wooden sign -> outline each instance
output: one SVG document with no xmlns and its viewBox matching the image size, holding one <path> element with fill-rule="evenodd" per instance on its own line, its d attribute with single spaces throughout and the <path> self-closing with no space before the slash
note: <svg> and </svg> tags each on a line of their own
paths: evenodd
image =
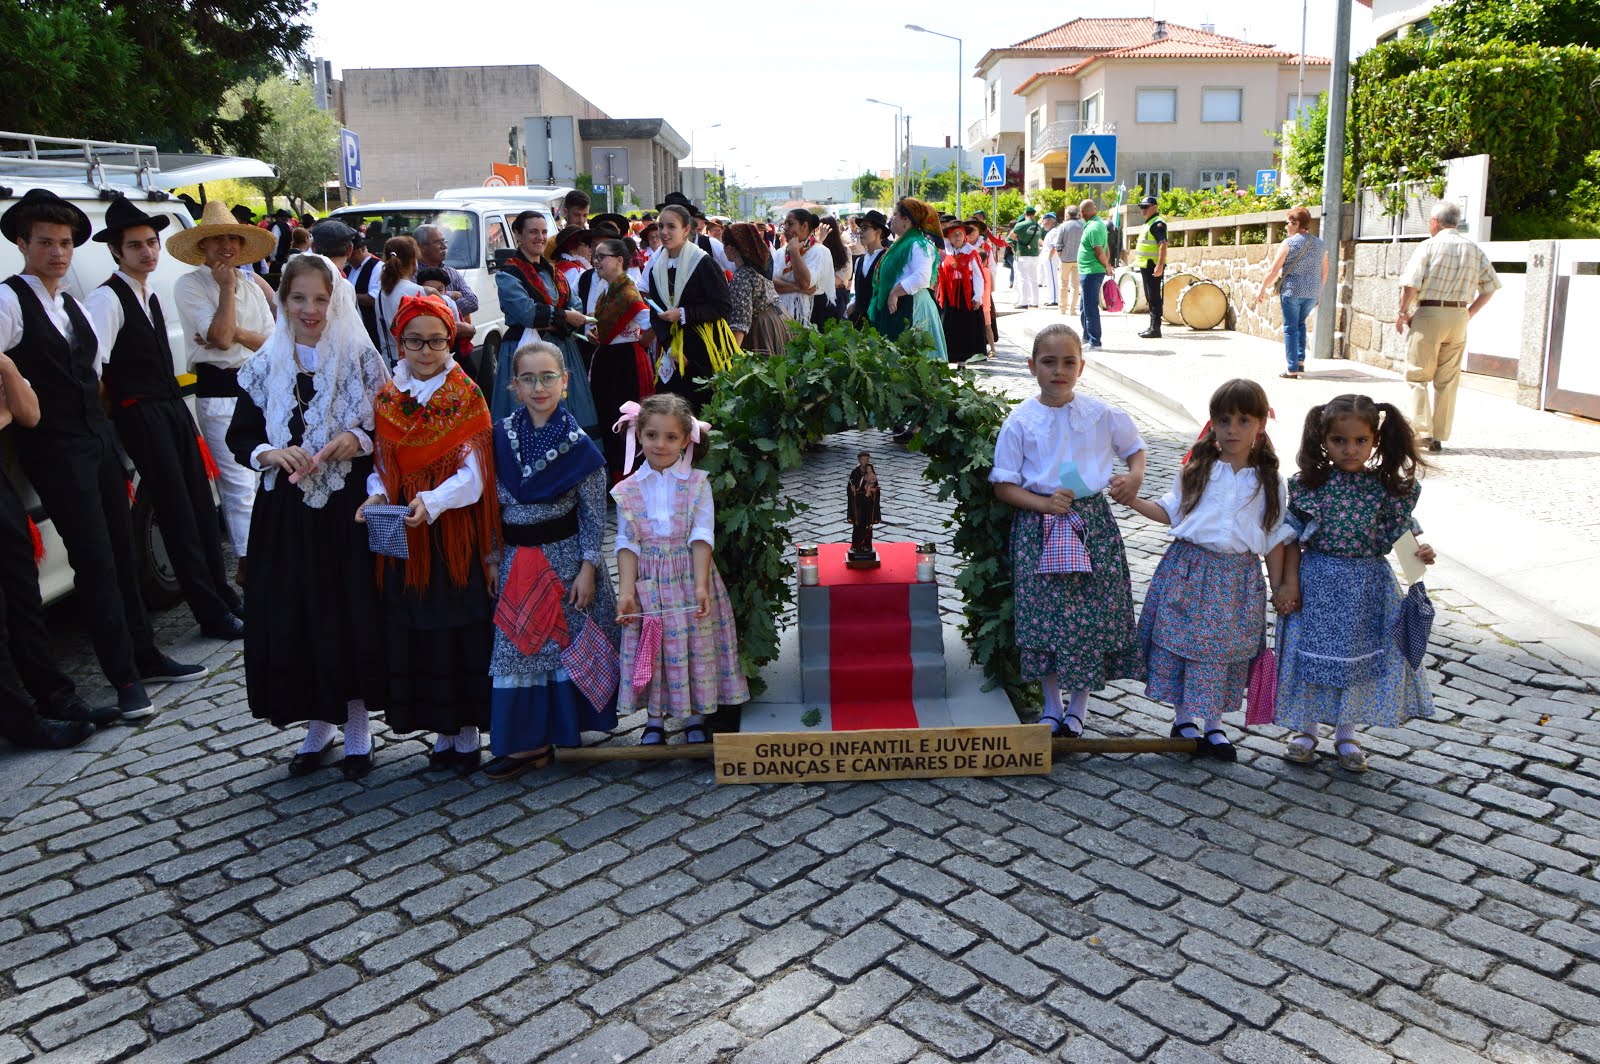
<svg viewBox="0 0 1600 1064">
<path fill-rule="evenodd" d="M 790 732 L 716 734 L 714 740 L 715 780 L 720 784 L 750 784 L 784 782 L 809 783 L 841 781 L 1048 774 L 1052 766 L 1052 744 L 1048 724 L 820 732 L 813 734 Z"/>
</svg>

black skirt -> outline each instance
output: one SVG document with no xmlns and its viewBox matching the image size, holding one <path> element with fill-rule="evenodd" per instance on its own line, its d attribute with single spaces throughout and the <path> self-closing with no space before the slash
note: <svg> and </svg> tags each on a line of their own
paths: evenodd
<svg viewBox="0 0 1600 1064">
<path fill-rule="evenodd" d="M 952 308 L 943 310 L 943 326 L 947 351 L 947 360 L 952 363 L 965 361 L 972 356 L 984 352 L 987 347 L 987 330 L 982 307 L 968 310 Z"/>
<path fill-rule="evenodd" d="M 366 498 L 365 481 L 373 466 L 371 457 L 355 458 L 343 485 L 320 510 L 305 506 L 303 493 L 280 471 L 273 490 L 258 489 L 250 527 L 250 567 L 244 598 L 248 617 L 244 650 L 247 691 L 252 716 L 283 726 L 310 720 L 344 723 L 349 700 L 364 699 L 370 712 L 382 711 L 387 705 L 379 631 L 378 600 L 373 559 L 367 545 L 365 526 L 354 521 L 355 511 Z"/>
</svg>

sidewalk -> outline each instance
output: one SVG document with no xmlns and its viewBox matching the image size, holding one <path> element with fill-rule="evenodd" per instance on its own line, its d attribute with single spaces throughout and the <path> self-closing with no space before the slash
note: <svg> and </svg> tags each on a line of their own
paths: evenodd
<svg viewBox="0 0 1600 1064">
<path fill-rule="evenodd" d="M 1498 608 L 1536 625 L 1554 616 L 1600 634 L 1600 534 L 1600 425 L 1517 406 L 1504 382 L 1468 375 L 1461 386 L 1453 438 L 1442 453 L 1431 455 L 1418 517 L 1438 552 L 1522 601 L 1523 609 Z M 1409 388 L 1397 373 L 1346 360 L 1307 360 L 1307 374 L 1297 381 L 1279 378 L 1285 363 L 1281 343 L 1225 330 L 1202 332 L 1167 325 L 1161 339 L 1145 340 L 1135 335 L 1149 324 L 1144 314 L 1103 314 L 1105 348 L 1089 358 L 1090 377 L 1100 373 L 1197 426 L 1206 421 L 1208 399 L 1220 383 L 1239 376 L 1262 382 L 1278 418 L 1268 428 L 1287 474 L 1292 470 L 1306 411 L 1336 395 L 1357 391 L 1409 411 Z M 1053 307 L 1007 312 L 1011 291 L 1000 289 L 1000 331 L 1027 351 L 1036 332 L 1049 324 L 1063 321 L 1078 329 L 1078 319 Z"/>
</svg>

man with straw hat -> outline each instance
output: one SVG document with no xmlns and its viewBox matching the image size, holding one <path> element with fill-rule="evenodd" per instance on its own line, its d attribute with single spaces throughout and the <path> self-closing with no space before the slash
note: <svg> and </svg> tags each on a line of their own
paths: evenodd
<svg viewBox="0 0 1600 1064">
<path fill-rule="evenodd" d="M 255 226 L 238 224 L 219 200 L 207 202 L 200 224 L 174 233 L 167 241 L 167 250 L 174 258 L 198 267 L 175 281 L 174 296 L 188 346 L 187 367 L 197 376 L 196 409 L 200 430 L 216 461 L 223 512 L 239 565 L 236 582 L 244 584 L 250 520 L 258 475 L 235 462 L 225 440 L 238 398 L 238 370 L 256 349 L 265 343 L 273 328 L 273 314 L 264 294 L 244 268 L 269 256 L 276 246 L 271 234 Z"/>
<path fill-rule="evenodd" d="M 24 261 L 23 273 L 6 280 L 0 293 L 0 350 L 6 351 L 38 400 L 35 423 L 12 434 L 24 470 L 66 546 L 85 623 L 104 674 L 117 691 L 119 712 L 124 720 L 146 719 L 155 713 L 143 683 L 198 679 L 207 674 L 202 666 L 179 663 L 160 652 L 140 594 L 125 476 L 112 427 L 100 403 L 98 371 L 108 351 L 83 307 L 63 288 L 75 248 L 90 239 L 91 224 L 80 208 L 44 189 L 31 189 L 0 217 L 0 235 L 16 243 Z"/>
<path fill-rule="evenodd" d="M 168 215 L 149 215 L 122 196 L 106 208 L 106 227 L 92 239 L 107 244 L 119 269 L 85 300 L 97 333 L 111 348 L 101 374 L 114 426 L 141 476 L 141 494 L 150 498 L 167 552 L 187 602 L 205 637 L 227 640 L 243 638 L 242 604 L 228 581 L 220 545 L 208 471 L 217 470 L 209 448 L 200 436 L 177 385 L 165 316 L 158 296 L 148 287 L 148 279 L 158 266 L 161 248 L 159 232 L 170 223 Z"/>
</svg>

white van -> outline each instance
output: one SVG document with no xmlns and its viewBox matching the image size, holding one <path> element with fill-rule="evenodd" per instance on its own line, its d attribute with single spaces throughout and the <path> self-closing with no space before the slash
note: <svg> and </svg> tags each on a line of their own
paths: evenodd
<svg viewBox="0 0 1600 1064">
<path fill-rule="evenodd" d="M 171 218 L 163 236 L 195 224 L 184 204 L 167 193 L 171 189 L 227 178 L 272 177 L 277 168 L 256 159 L 160 153 L 154 147 L 0 132 L 0 212 L 32 188 L 44 188 L 72 202 L 87 214 L 96 233 L 104 227 L 105 212 L 113 193 L 125 194 L 147 213 Z M 162 609 L 181 600 L 181 590 L 166 554 L 148 501 L 136 482 L 133 518 L 142 589 L 148 606 Z M 40 530 L 46 551 L 39 572 L 41 594 L 48 603 L 71 591 L 74 579 L 64 546 L 18 464 L 8 433 L 4 437 L 3 465 Z M 175 361 L 174 373 L 189 390 L 194 378 L 186 372 L 187 348 L 172 291 L 177 278 L 193 268 L 164 253 L 149 283 L 163 305 Z M 81 301 L 111 275 L 116 266 L 105 243 L 90 241 L 75 249 L 65 288 Z M 20 272 L 23 260 L 17 244 L 0 241 L 0 280 Z"/>
<path fill-rule="evenodd" d="M 487 396 L 492 390 L 496 367 L 507 326 L 499 304 L 494 274 L 499 268 L 495 255 L 515 248 L 510 225 L 521 211 L 531 209 L 552 217 L 544 202 L 501 198 L 508 189 L 480 189 L 478 198 L 411 200 L 345 207 L 331 213 L 329 217 L 364 232 L 367 249 L 381 256 L 385 242 L 395 236 L 410 236 L 423 224 L 439 225 L 445 230 L 449 244 L 444 263 L 460 272 L 479 301 L 479 309 L 471 315 L 476 337 L 467 370 Z"/>
</svg>

